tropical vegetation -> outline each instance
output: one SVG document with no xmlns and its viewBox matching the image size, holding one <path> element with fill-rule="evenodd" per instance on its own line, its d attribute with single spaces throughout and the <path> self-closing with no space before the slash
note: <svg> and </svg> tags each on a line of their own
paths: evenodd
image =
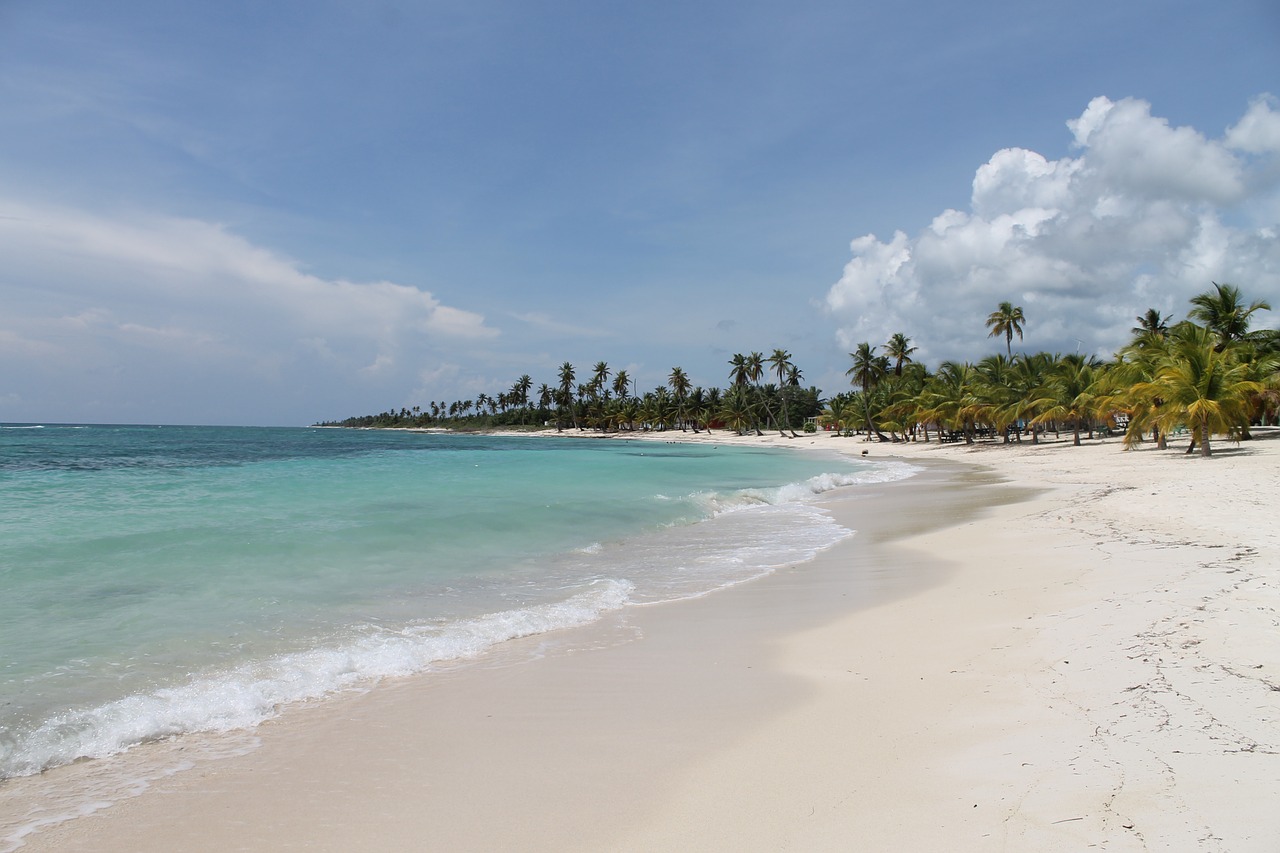
<svg viewBox="0 0 1280 853">
<path fill-rule="evenodd" d="M 602 360 L 581 381 L 573 363 L 562 363 L 552 384 L 535 385 L 528 374 L 520 376 L 510 389 L 465 400 L 441 401 L 328 424 L 359 427 L 554 428 L 559 431 L 720 430 L 759 435 L 770 429 L 794 438 L 800 429 L 883 441 L 1038 442 L 1048 433 L 1071 436 L 1073 445 L 1098 435 L 1122 435 L 1127 449 L 1149 439 L 1162 449 L 1173 436 L 1186 436 L 1188 451 L 1210 456 L 1216 436 L 1237 440 L 1250 438 L 1250 426 L 1280 423 L 1280 332 L 1251 329 L 1256 313 L 1272 308 L 1265 300 L 1246 301 L 1234 285 L 1213 283 L 1212 289 L 1193 297 L 1186 319 L 1176 323 L 1153 308 L 1138 316 L 1128 343 L 1108 361 L 1080 354 L 1012 353 L 1013 336 L 1021 340 L 1027 319 L 1022 308 L 1003 301 L 984 321 L 991 337 L 1003 338 L 1007 350 L 975 361 L 943 361 L 933 372 L 912 357 L 919 350 L 905 333 L 895 333 L 882 345 L 861 341 L 850 354 L 850 388 L 825 400 L 818 388 L 802 386 L 802 373 L 788 351 L 736 353 L 727 361 L 726 387 L 695 385 L 684 369 L 673 366 L 664 384 L 641 393 L 625 370 L 612 371 Z"/>
</svg>

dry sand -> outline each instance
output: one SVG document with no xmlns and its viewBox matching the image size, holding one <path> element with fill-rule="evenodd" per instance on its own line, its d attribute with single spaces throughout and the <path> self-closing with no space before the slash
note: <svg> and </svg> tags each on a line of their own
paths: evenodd
<svg viewBox="0 0 1280 853">
<path fill-rule="evenodd" d="M 1274 517 L 1280 474 L 1280 432 L 1237 446 L 1223 444 L 1210 460 L 1150 448 L 1123 453 L 1118 441 L 1030 446 L 885 445 L 830 437 L 710 438 L 901 456 L 927 467 L 920 477 L 827 502 L 837 520 L 862 532 L 816 560 L 704 599 L 626 611 L 590 629 L 514 644 L 485 665 L 408 680 L 290 715 L 260 728 L 260 748 L 155 782 L 144 795 L 31 835 L 28 850 L 439 850 L 458 851 L 1179 850 L 1276 851 L 1280 845 L 1280 597 L 1280 550 Z"/>
</svg>

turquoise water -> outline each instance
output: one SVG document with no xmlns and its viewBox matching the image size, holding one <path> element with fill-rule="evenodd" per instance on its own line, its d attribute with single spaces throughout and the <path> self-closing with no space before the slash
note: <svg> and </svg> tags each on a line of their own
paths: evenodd
<svg viewBox="0 0 1280 853">
<path fill-rule="evenodd" d="M 587 624 L 620 607 L 700 595 L 804 559 L 850 534 L 814 505 L 815 497 L 833 488 L 907 476 L 906 466 L 879 466 L 819 455 L 722 446 L 561 438 L 460 436 L 349 430 L 44 425 L 0 427 L 0 778 L 24 776 L 81 758 L 110 756 L 140 742 L 176 734 L 252 727 L 289 704 L 473 658 L 513 638 Z"/>
</svg>

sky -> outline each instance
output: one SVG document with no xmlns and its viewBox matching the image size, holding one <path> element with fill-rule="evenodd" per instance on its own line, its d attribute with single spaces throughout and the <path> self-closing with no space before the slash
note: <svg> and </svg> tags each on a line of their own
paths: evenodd
<svg viewBox="0 0 1280 853">
<path fill-rule="evenodd" d="M 1258 315 L 1257 327 L 1280 327 L 1280 6 L 1273 1 L 851 2 L 469 0 L 465 2 L 0 0 L 0 421 L 292 425 L 508 391 L 522 373 L 552 386 L 564 361 L 585 375 L 601 360 L 651 389 L 679 365 L 698 386 L 727 386 L 732 354 L 787 349 L 805 380 L 830 395 L 849 388 L 850 350 L 904 332 L 928 366 L 1003 350 L 983 323 L 1003 300 L 1022 307 L 1027 320 L 1014 350 L 1113 354 L 1148 307 L 1183 319 L 1190 296 L 1227 281 L 1278 309 Z"/>
</svg>

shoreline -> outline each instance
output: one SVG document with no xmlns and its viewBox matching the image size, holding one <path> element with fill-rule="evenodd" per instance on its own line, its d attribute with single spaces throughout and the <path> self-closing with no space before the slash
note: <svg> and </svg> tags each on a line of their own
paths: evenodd
<svg viewBox="0 0 1280 853">
<path fill-rule="evenodd" d="M 927 464 L 925 475 L 874 489 L 876 499 L 823 502 L 855 535 L 814 560 L 706 598 L 624 611 L 558 645 L 544 637 L 519 642 L 548 648 L 543 658 L 512 667 L 502 662 L 385 685 L 260 727 L 260 748 L 158 781 L 144 795 L 30 836 L 26 849 L 342 849 L 703 850 L 863 849 L 1175 849 L 1272 850 L 1280 839 L 1280 822 L 1267 806 L 1280 794 L 1279 652 L 1275 647 L 1277 542 L 1267 529 L 1280 452 L 1273 432 L 1207 461 L 1147 449 L 1121 454 L 1118 441 L 1076 448 L 1056 443 L 1024 448 L 887 445 L 817 435 L 740 441 L 861 452 Z M 1262 496 L 1230 493 L 1251 482 Z"/>
</svg>

